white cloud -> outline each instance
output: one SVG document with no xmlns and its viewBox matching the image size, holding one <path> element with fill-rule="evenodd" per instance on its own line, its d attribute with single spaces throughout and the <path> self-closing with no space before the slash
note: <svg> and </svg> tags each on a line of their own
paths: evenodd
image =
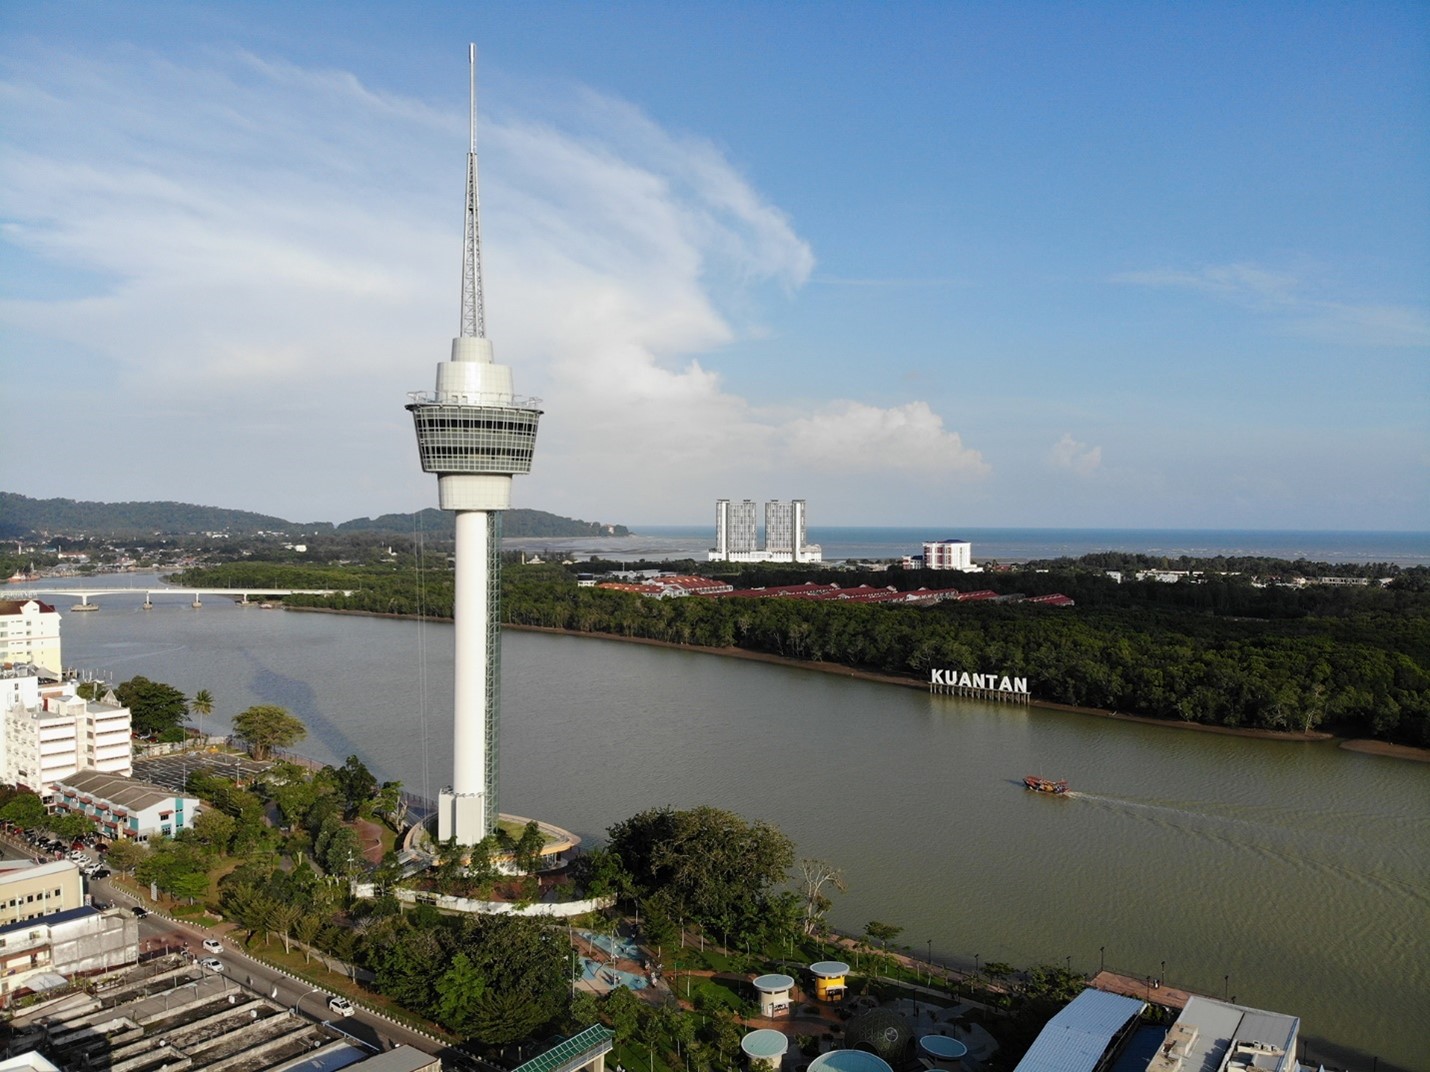
<svg viewBox="0 0 1430 1072">
<path fill-rule="evenodd" d="M 1090 446 L 1077 440 L 1070 433 L 1066 433 L 1050 448 L 1049 457 L 1051 465 L 1057 469 L 1069 471 L 1079 476 L 1085 477 L 1090 476 L 1102 466 L 1102 448 L 1098 446 Z"/>
<path fill-rule="evenodd" d="M 185 498 L 329 519 L 425 504 L 433 489 L 417 474 L 403 392 L 427 386 L 458 320 L 460 210 L 466 134 L 462 73 L 456 69 L 451 113 L 365 85 L 348 72 L 309 70 L 247 53 L 197 54 L 182 64 L 122 49 L 107 63 L 54 53 L 10 59 L 0 100 L 10 119 L 0 162 L 0 214 L 8 221 L 0 254 L 63 281 L 0 302 L 0 320 L 38 342 L 8 359 L 23 376 L 56 375 L 49 352 L 57 342 L 101 359 L 103 374 L 77 387 L 76 402 L 161 417 L 213 405 L 200 449 L 179 452 L 152 427 L 134 429 L 114 450 L 102 428 L 73 423 L 65 447 L 30 472 L 50 493 L 84 497 Z M 865 473 L 932 469 L 978 477 L 988 466 L 923 402 L 889 408 L 816 397 L 798 414 L 732 395 L 701 355 L 761 330 L 759 302 L 793 293 L 810 277 L 815 257 L 790 220 L 706 141 L 665 131 L 628 103 L 581 91 L 554 101 L 501 101 L 480 127 L 487 328 L 521 391 L 543 396 L 546 413 L 534 474 L 518 482 L 518 502 L 566 512 L 604 503 L 608 513 L 683 516 L 703 505 L 707 484 L 730 485 L 777 466 Z M 74 486 L 77 456 L 104 494 Z M 289 471 L 296 456 L 311 468 L 304 481 L 266 479 Z"/>
<path fill-rule="evenodd" d="M 867 473 L 892 472 L 931 473 L 965 477 L 985 477 L 991 470 L 978 451 L 965 447 L 958 433 L 944 429 L 942 419 L 923 402 L 913 402 L 901 407 L 880 408 L 849 400 L 834 403 L 819 412 L 793 420 L 788 427 L 788 449 L 791 456 L 805 466 L 832 472 Z"/>
<path fill-rule="evenodd" d="M 1275 316 L 1286 333 L 1333 344 L 1374 347 L 1424 347 L 1430 344 L 1430 318 L 1425 309 L 1374 303 L 1356 303 L 1322 298 L 1312 294 L 1313 285 L 1296 273 L 1273 270 L 1244 262 L 1195 270 L 1159 269 L 1120 273 L 1112 277 L 1114 282 L 1159 288 L 1181 289 L 1206 293 L 1260 313 Z"/>
</svg>

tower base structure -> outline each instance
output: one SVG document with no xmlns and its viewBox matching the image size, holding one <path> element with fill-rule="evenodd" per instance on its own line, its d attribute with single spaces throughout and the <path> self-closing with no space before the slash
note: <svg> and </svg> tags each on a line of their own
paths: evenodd
<svg viewBox="0 0 1430 1072">
<path fill-rule="evenodd" d="M 479 843 L 487 833 L 485 817 L 485 793 L 457 793 L 445 788 L 439 795 L 437 814 L 437 832 L 439 841 L 444 844 L 454 838 L 457 844 L 470 846 Z"/>
</svg>

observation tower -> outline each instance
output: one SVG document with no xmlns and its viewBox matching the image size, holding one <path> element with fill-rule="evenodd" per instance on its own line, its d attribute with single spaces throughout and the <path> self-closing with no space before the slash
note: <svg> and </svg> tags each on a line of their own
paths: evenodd
<svg viewBox="0 0 1430 1072">
<path fill-rule="evenodd" d="M 486 337 L 482 281 L 476 132 L 475 45 L 469 46 L 469 129 L 460 333 L 452 342 L 450 359 L 437 365 L 435 391 L 411 393 L 406 408 L 413 414 L 422 470 L 438 475 L 439 508 L 455 513 L 454 682 L 453 782 L 438 795 L 438 837 L 472 846 L 496 829 L 500 691 L 500 561 L 502 512 L 510 507 L 511 476 L 530 471 L 539 417 L 539 400 L 515 396 L 510 368 L 494 363 L 492 344 Z"/>
</svg>

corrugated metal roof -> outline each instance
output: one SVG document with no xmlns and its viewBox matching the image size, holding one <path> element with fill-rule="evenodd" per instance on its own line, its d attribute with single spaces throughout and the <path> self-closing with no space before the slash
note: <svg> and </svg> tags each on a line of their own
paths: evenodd
<svg viewBox="0 0 1430 1072">
<path fill-rule="evenodd" d="M 84 906 L 56 912 L 13 923 L 0 927 L 0 935 L 31 929 L 41 926 L 49 927 L 93 915 L 99 915 L 99 910 L 88 906 Z"/>
<path fill-rule="evenodd" d="M 85 768 L 68 777 L 56 780 L 54 784 L 61 792 L 67 789 L 101 798 L 112 804 L 136 811 L 171 802 L 182 796 L 184 800 L 198 803 L 198 799 L 182 794 L 178 794 L 162 787 L 120 775 L 103 773 L 92 768 Z"/>
<path fill-rule="evenodd" d="M 1015 1072 L 1092 1072 L 1103 1055 L 1108 1045 L 1131 1019 L 1138 1017 L 1145 1006 L 1143 1001 L 1088 988 L 1050 1020 L 1018 1065 Z"/>
</svg>

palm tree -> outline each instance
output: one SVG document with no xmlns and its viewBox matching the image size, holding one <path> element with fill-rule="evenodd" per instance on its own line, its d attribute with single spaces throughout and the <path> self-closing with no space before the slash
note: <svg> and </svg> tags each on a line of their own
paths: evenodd
<svg viewBox="0 0 1430 1072">
<path fill-rule="evenodd" d="M 201 689 L 194 695 L 189 704 L 191 710 L 199 716 L 199 736 L 207 743 L 204 737 L 202 721 L 204 716 L 212 713 L 214 705 L 212 694 L 206 689 Z"/>
</svg>

